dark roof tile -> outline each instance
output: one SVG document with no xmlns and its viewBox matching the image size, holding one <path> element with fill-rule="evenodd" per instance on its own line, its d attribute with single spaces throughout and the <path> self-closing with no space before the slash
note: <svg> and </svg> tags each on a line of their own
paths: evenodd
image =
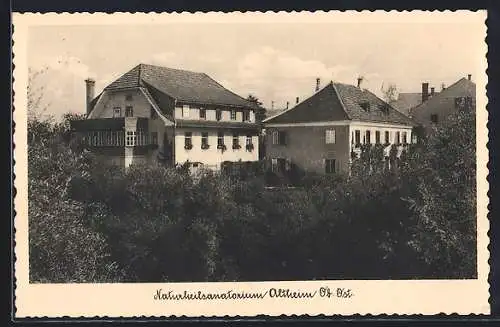
<svg viewBox="0 0 500 327">
<path fill-rule="evenodd" d="M 325 87 L 298 105 L 275 116 L 265 120 L 266 123 L 303 123 L 347 120 L 352 120 L 413 125 L 413 122 L 406 116 L 399 112 L 372 93 L 351 85 L 331 82 Z M 365 103 L 370 106 L 366 108 L 362 108 Z"/>
<path fill-rule="evenodd" d="M 224 87 L 204 73 L 195 72 L 158 66 L 145 64 L 140 64 L 129 71 L 105 88 L 105 90 L 114 90 L 118 89 L 142 86 L 151 87 L 171 98 L 175 99 L 179 102 L 202 104 L 206 104 L 234 106 L 254 108 L 255 105 Z"/>
</svg>

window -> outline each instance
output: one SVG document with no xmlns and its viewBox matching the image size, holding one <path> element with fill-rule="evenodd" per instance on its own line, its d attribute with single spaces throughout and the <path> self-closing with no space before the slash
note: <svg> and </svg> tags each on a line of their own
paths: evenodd
<svg viewBox="0 0 500 327">
<path fill-rule="evenodd" d="M 278 172 L 282 172 L 286 171 L 287 165 L 287 160 L 283 158 L 272 158 L 271 161 L 272 167 L 272 171 L 276 173 Z"/>
<path fill-rule="evenodd" d="M 248 110 L 244 110 L 243 113 L 243 120 L 244 122 L 249 121 L 250 121 L 250 111 Z"/>
<path fill-rule="evenodd" d="M 188 149 L 192 148 L 192 133 L 190 132 L 185 132 L 184 138 L 185 148 Z"/>
<path fill-rule="evenodd" d="M 121 117 L 121 107 L 115 107 L 113 110 L 113 115 L 114 119 L 116 117 Z"/>
<path fill-rule="evenodd" d="M 360 144 L 361 142 L 360 136 L 360 132 L 359 130 L 355 130 L 355 144 Z"/>
<path fill-rule="evenodd" d="M 205 120 L 206 118 L 206 109 L 202 108 L 200 108 L 199 111 L 199 118 Z"/>
<path fill-rule="evenodd" d="M 398 145 L 400 145 L 400 132 L 398 132 L 400 131 L 396 132 L 395 144 Z"/>
<path fill-rule="evenodd" d="M 209 145 L 208 140 L 208 132 L 202 132 L 201 135 L 201 147 L 205 149 L 208 148 Z"/>
<path fill-rule="evenodd" d="M 472 108 L 472 97 L 456 97 L 455 100 L 455 109 L 463 110 L 464 109 L 468 109 Z"/>
<path fill-rule="evenodd" d="M 331 130 L 326 130 L 325 135 L 326 143 L 329 144 L 334 144 L 336 142 L 335 135 L 335 130 L 333 129 L 329 129 Z"/>
<path fill-rule="evenodd" d="M 246 138 L 246 145 L 248 146 L 252 144 L 252 137 L 251 135 L 247 135 Z"/>
<path fill-rule="evenodd" d="M 375 131 L 375 142 L 376 144 L 380 144 L 380 131 Z"/>
<path fill-rule="evenodd" d="M 326 174 L 330 174 L 335 173 L 335 163 L 336 163 L 335 159 L 325 159 L 325 172 Z"/>
<path fill-rule="evenodd" d="M 285 145 L 286 143 L 286 133 L 283 131 L 273 131 L 272 136 L 272 141 L 274 145 Z"/>
<path fill-rule="evenodd" d="M 371 131 L 367 130 L 365 134 L 366 134 L 365 141 L 365 143 L 370 144 L 371 142 Z"/>
<path fill-rule="evenodd" d="M 217 141 L 217 145 L 220 146 L 224 145 L 224 133 L 222 132 L 218 132 Z"/>
<path fill-rule="evenodd" d="M 158 144 L 158 133 L 156 132 L 151 132 L 151 144 L 156 145 Z"/>
<path fill-rule="evenodd" d="M 432 123 L 436 123 L 434 124 L 438 123 L 438 115 L 436 114 L 431 114 L 430 118 Z"/>
<path fill-rule="evenodd" d="M 189 117 L 190 108 L 189 105 L 183 105 L 182 108 L 182 117 L 185 118 Z"/>
<path fill-rule="evenodd" d="M 279 144 L 279 132 L 277 131 L 273 131 L 272 134 L 272 144 L 275 145 Z"/>
<path fill-rule="evenodd" d="M 379 105 L 379 107 L 382 113 L 387 114 L 389 113 L 389 105 L 387 104 L 383 104 Z"/>
<path fill-rule="evenodd" d="M 363 110 L 368 111 L 370 111 L 370 103 L 366 101 L 361 103 L 360 102 L 360 106 L 361 106 Z"/>
<path fill-rule="evenodd" d="M 127 94 L 125 98 L 127 102 L 128 101 L 132 101 L 133 99 L 133 98 L 132 94 Z"/>
<path fill-rule="evenodd" d="M 236 120 L 236 110 L 231 110 L 230 119 L 232 120 Z"/>
<path fill-rule="evenodd" d="M 126 146 L 135 146 L 136 142 L 136 131 L 127 131 L 126 134 Z"/>
<path fill-rule="evenodd" d="M 132 106 L 128 106 L 126 107 L 125 116 L 128 117 L 133 117 L 133 108 Z"/>
<path fill-rule="evenodd" d="M 240 147 L 239 140 L 239 135 L 237 133 L 233 133 L 232 145 L 233 149 L 236 149 Z"/>
<path fill-rule="evenodd" d="M 385 144 L 389 144 L 390 142 L 390 133 L 389 131 L 385 131 Z"/>
<path fill-rule="evenodd" d="M 216 109 L 216 120 L 219 121 L 220 121 L 222 117 L 222 113 L 221 109 Z"/>
<path fill-rule="evenodd" d="M 402 140 L 403 144 L 407 144 L 407 132 L 402 132 Z"/>
</svg>

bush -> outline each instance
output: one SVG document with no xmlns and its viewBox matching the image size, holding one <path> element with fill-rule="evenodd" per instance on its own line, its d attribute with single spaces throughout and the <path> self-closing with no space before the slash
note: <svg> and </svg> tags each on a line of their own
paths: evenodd
<svg viewBox="0 0 500 327">
<path fill-rule="evenodd" d="M 475 154 L 472 117 L 461 113 L 424 142 L 408 150 L 395 169 L 386 169 L 386 160 L 378 147 L 363 147 L 360 157 L 355 159 L 351 176 L 309 174 L 292 164 L 288 172 L 272 173 L 267 161 L 223 163 L 221 173 L 200 169 L 196 175 L 189 173 L 188 164 L 173 168 L 153 164 L 132 166 L 127 171 L 108 166 L 90 153 L 75 151 L 68 147 L 66 138 L 52 137 L 64 133 L 48 125 L 39 125 L 29 149 L 30 278 L 35 281 L 138 281 L 147 282 L 335 279 L 346 278 L 442 278 L 475 276 Z"/>
</svg>

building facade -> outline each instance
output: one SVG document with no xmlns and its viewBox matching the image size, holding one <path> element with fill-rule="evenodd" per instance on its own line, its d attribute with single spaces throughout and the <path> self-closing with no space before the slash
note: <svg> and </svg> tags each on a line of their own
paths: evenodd
<svg viewBox="0 0 500 327">
<path fill-rule="evenodd" d="M 387 155 L 392 144 L 398 145 L 399 152 L 412 141 L 412 121 L 369 91 L 350 85 L 331 82 L 309 98 L 294 107 L 264 121 L 265 130 L 267 138 L 266 147 L 266 157 L 272 161 L 273 168 L 278 170 L 285 169 L 292 163 L 306 171 L 320 173 L 349 173 L 352 152 L 360 154 L 362 144 L 384 144 Z"/>
<path fill-rule="evenodd" d="M 87 119 L 72 123 L 72 129 L 82 137 L 87 147 L 104 156 L 116 164 L 127 167 L 134 163 L 158 160 L 174 165 L 188 162 L 194 167 L 205 166 L 212 169 L 219 169 L 223 161 L 258 161 L 258 136 L 259 130 L 255 114 L 258 109 L 254 104 L 226 89 L 206 74 L 150 65 L 140 64 L 129 71 L 105 88 L 98 96 L 94 97 L 94 80 L 86 80 L 87 90 Z"/>
<path fill-rule="evenodd" d="M 476 91 L 476 85 L 472 80 L 472 76 L 468 74 L 467 78 L 462 78 L 453 84 L 443 90 L 438 94 L 428 99 L 428 100 L 413 108 L 410 113 L 410 117 L 418 124 L 423 127 L 423 131 L 428 131 L 434 127 L 439 125 L 447 120 L 450 115 L 458 110 L 467 108 L 473 110 L 475 109 Z"/>
</svg>

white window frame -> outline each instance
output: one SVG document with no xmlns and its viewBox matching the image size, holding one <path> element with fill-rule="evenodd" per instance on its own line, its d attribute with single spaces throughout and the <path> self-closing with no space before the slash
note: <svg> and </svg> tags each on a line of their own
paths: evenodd
<svg viewBox="0 0 500 327">
<path fill-rule="evenodd" d="M 184 146 L 187 146 L 188 144 L 192 146 L 193 146 L 192 137 L 192 132 L 185 132 L 184 137 Z M 188 141 L 189 139 L 189 143 Z"/>
<path fill-rule="evenodd" d="M 327 129 L 325 132 L 325 143 L 328 144 L 335 144 L 336 142 L 336 136 L 335 129 Z"/>
<path fill-rule="evenodd" d="M 209 146 L 209 136 L 208 132 L 202 132 L 201 135 L 201 146 L 205 145 Z"/>
<path fill-rule="evenodd" d="M 126 131 L 126 146 L 135 146 L 136 144 L 137 139 L 137 135 L 136 131 L 132 131 L 128 130 L 130 131 Z"/>
<path fill-rule="evenodd" d="M 190 113 L 190 106 L 188 105 L 183 105 L 182 108 L 182 117 L 185 118 L 189 117 Z"/>
<path fill-rule="evenodd" d="M 233 133 L 232 138 L 232 144 L 233 146 L 238 145 L 240 145 L 239 138 L 239 134 L 237 133 Z"/>
<path fill-rule="evenodd" d="M 246 145 L 248 145 L 252 144 L 252 137 L 251 135 L 247 135 L 246 138 Z"/>
<path fill-rule="evenodd" d="M 125 111 L 125 117 L 134 117 L 134 113 L 133 106 L 126 106 Z M 129 109 L 130 111 L 130 116 L 128 113 Z"/>
<path fill-rule="evenodd" d="M 236 120 L 237 114 L 236 115 L 236 110 L 234 109 L 232 109 L 230 113 L 230 119 L 232 120 Z"/>
<path fill-rule="evenodd" d="M 114 107 L 113 110 L 113 118 L 121 117 L 121 107 Z"/>
<path fill-rule="evenodd" d="M 207 118 L 206 119 L 207 114 L 207 110 L 204 108 L 199 108 L 199 119 L 202 120 L 206 120 Z M 203 116 L 202 114 L 203 112 Z"/>
<path fill-rule="evenodd" d="M 225 145 L 225 144 L 224 140 L 225 136 L 224 132 L 218 132 L 217 135 L 217 146 L 221 146 Z"/>
<path fill-rule="evenodd" d="M 272 132 L 272 144 L 274 145 L 278 145 L 279 143 L 279 131 L 276 130 Z"/>
</svg>

